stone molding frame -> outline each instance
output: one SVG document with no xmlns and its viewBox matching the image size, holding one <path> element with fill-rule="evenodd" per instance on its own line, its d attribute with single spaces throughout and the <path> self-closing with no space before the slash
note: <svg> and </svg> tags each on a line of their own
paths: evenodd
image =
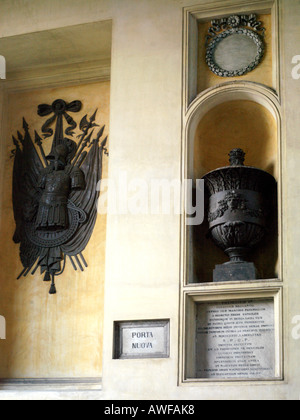
<svg viewBox="0 0 300 420">
<path fill-rule="evenodd" d="M 29 378 L 27 379 L 0 379 L 0 391 L 5 391 L 18 392 L 23 391 L 52 392 L 76 392 L 90 391 L 101 392 L 102 390 L 102 378 L 58 378 L 48 379 L 44 378 L 38 379 L 33 379 Z"/>
<path fill-rule="evenodd" d="M 197 69 L 198 55 L 198 44 L 199 40 L 198 29 L 198 23 L 202 21 L 211 21 L 215 22 L 223 16 L 236 16 L 237 10 L 243 11 L 243 15 L 253 14 L 254 9 L 257 14 L 271 13 L 272 19 L 272 25 L 274 33 L 272 37 L 273 67 L 273 86 L 280 100 L 281 97 L 281 69 L 280 58 L 282 55 L 282 47 L 280 43 L 280 39 L 279 20 L 280 16 L 279 5 L 279 0 L 254 0 L 250 2 L 246 0 L 228 0 L 225 5 L 220 6 L 220 2 L 212 1 L 196 6 L 184 8 L 183 21 L 184 21 L 183 42 L 183 98 L 184 114 L 188 112 L 189 108 L 198 95 L 197 86 L 198 73 Z M 264 36 L 264 30 L 259 25 L 257 28 L 260 37 Z M 208 35 L 207 41 L 215 34 L 215 30 Z M 229 30 L 230 26 L 225 28 Z M 251 30 L 251 26 L 247 29 Z M 251 31 L 255 34 L 255 30 Z"/>
<path fill-rule="evenodd" d="M 89 57 L 91 59 L 77 63 L 72 63 L 66 62 L 62 64 L 40 67 L 37 65 L 30 68 L 8 73 L 8 77 L 0 85 L 0 118 L 2 123 L 1 128 L 2 137 L 5 135 L 7 128 L 7 102 L 10 94 L 20 93 L 40 89 L 55 89 L 63 87 L 108 81 L 110 81 L 111 75 L 111 57 Z M 43 399 L 47 399 L 53 395 L 59 399 L 69 395 L 73 396 L 76 395 L 88 399 L 102 398 L 102 377 L 77 377 L 67 378 L 54 377 L 52 378 L 5 378 L 0 379 L 0 392 L 9 395 L 14 395 L 21 392 L 32 392 L 33 396 L 41 397 Z M 5 141 L 0 144 L 0 153 L 5 153 Z M 79 25 L 62 26 L 62 30 L 72 28 Z M 80 25 L 84 29 L 90 23 Z M 44 30 L 43 33 L 50 33 L 52 30 Z M 36 32 L 34 34 L 37 38 L 41 32 Z M 112 26 L 111 20 L 103 22 L 109 22 Z"/>
<path fill-rule="evenodd" d="M 278 213 L 279 217 L 278 230 L 278 278 L 248 283 L 234 282 L 225 285 L 205 283 L 201 284 L 191 283 L 191 279 L 193 263 L 193 229 L 186 224 L 186 215 L 184 210 L 188 199 L 188 191 L 183 188 L 182 195 L 180 278 L 181 282 L 180 307 L 180 329 L 178 379 L 179 386 L 193 386 L 216 385 L 214 380 L 205 381 L 197 379 L 190 373 L 195 368 L 188 362 L 193 359 L 193 346 L 188 347 L 188 342 L 194 342 L 194 337 L 188 334 L 188 330 L 194 332 L 193 323 L 196 303 L 204 300 L 227 299 L 234 297 L 250 298 L 250 296 L 259 298 L 274 293 L 276 312 L 277 361 L 276 365 L 277 371 L 275 381 L 267 381 L 268 384 L 284 380 L 283 337 L 282 325 L 283 319 L 283 282 L 285 271 L 283 264 L 284 249 L 283 244 L 286 239 L 283 234 L 285 230 L 284 205 L 283 174 L 285 133 L 282 119 L 284 114 L 281 103 L 281 51 L 279 21 L 280 13 L 278 0 L 263 1 L 259 0 L 248 1 L 228 0 L 225 5 L 215 1 L 184 9 L 183 79 L 182 110 L 182 164 L 181 179 L 194 179 L 194 144 L 195 134 L 199 123 L 208 112 L 220 104 L 230 101 L 239 100 L 251 101 L 263 106 L 273 116 L 277 126 L 278 161 Z M 260 14 L 271 14 L 274 33 L 272 49 L 273 53 L 273 88 L 254 82 L 240 81 L 226 82 L 201 92 L 197 91 L 198 35 L 198 22 L 220 19 L 224 16 L 235 16 L 238 11 L 247 14 L 255 13 Z M 218 380 L 218 385 L 236 384 L 233 380 L 222 381 Z M 245 381 L 244 385 L 252 382 Z"/>
<path fill-rule="evenodd" d="M 228 82 L 210 89 L 202 93 L 193 101 L 183 122 L 184 129 L 183 134 L 182 173 L 182 179 L 194 179 L 194 171 L 193 167 L 194 155 L 194 142 L 197 126 L 206 113 L 220 104 L 235 100 L 247 100 L 258 103 L 267 109 L 275 119 L 277 127 L 278 161 L 278 170 L 279 174 L 278 185 L 278 214 L 282 214 L 283 203 L 282 178 L 283 133 L 282 120 L 282 110 L 276 94 L 272 89 L 253 82 Z M 183 190 L 182 216 L 181 233 L 182 242 L 181 265 L 182 284 L 186 286 L 190 283 L 189 274 L 191 261 L 186 261 L 192 257 L 188 249 L 192 240 L 191 235 L 192 230 L 186 226 L 186 216 L 184 210 L 188 201 L 187 191 Z M 278 277 L 281 282 L 283 278 L 284 268 L 282 263 L 283 259 L 283 231 L 284 233 L 283 219 L 281 218 L 278 225 L 279 233 L 278 253 L 279 265 L 279 270 Z"/>
<path fill-rule="evenodd" d="M 229 383 L 246 383 L 250 384 L 277 383 L 283 380 L 283 374 L 284 370 L 283 361 L 283 326 L 282 322 L 283 316 L 283 287 L 272 281 L 266 281 L 259 285 L 255 282 L 248 282 L 246 288 L 242 282 L 232 282 L 229 289 L 228 286 L 205 286 L 200 290 L 196 287 L 191 286 L 188 290 L 185 290 L 182 299 L 182 325 L 180 337 L 181 349 L 180 347 L 179 378 L 181 386 L 185 386 L 209 384 L 213 385 L 215 383 L 227 385 Z M 266 299 L 273 299 L 274 305 L 274 324 L 275 346 L 274 350 L 275 356 L 275 374 L 274 378 L 268 380 L 262 379 L 245 379 L 241 380 L 233 379 L 207 379 L 195 378 L 195 368 L 196 348 L 191 344 L 195 342 L 196 322 L 196 305 L 200 303 L 209 303 L 247 300 L 251 299 L 257 300 Z"/>
</svg>

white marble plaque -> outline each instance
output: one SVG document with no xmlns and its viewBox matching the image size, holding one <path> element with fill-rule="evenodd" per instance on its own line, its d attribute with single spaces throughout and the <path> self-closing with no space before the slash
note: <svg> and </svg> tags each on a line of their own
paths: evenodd
<svg viewBox="0 0 300 420">
<path fill-rule="evenodd" d="M 169 357 L 169 320 L 157 321 L 143 321 L 121 322 L 116 323 L 115 334 L 115 358 L 123 359 L 130 358 L 164 358 Z"/>
<path fill-rule="evenodd" d="M 235 34 L 223 39 L 216 47 L 214 57 L 216 64 L 221 68 L 225 70 L 232 71 L 239 70 L 245 67 L 254 62 L 257 54 L 257 47 L 251 38 L 245 35 L 241 34 Z"/>
<path fill-rule="evenodd" d="M 275 377 L 275 345 L 274 322 L 274 299 L 252 300 L 201 303 L 197 305 L 196 342 L 196 373 L 198 378 L 209 379 L 269 379 Z"/>
</svg>

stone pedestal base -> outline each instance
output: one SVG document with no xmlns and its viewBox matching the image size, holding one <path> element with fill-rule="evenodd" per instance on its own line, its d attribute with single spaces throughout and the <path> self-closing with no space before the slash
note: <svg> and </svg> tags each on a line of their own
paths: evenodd
<svg viewBox="0 0 300 420">
<path fill-rule="evenodd" d="M 215 269 L 213 273 L 213 281 L 216 282 L 237 281 L 256 280 L 258 277 L 258 273 L 254 264 L 249 262 L 239 262 L 235 263 L 229 263 L 220 265 L 216 265 Z"/>
</svg>

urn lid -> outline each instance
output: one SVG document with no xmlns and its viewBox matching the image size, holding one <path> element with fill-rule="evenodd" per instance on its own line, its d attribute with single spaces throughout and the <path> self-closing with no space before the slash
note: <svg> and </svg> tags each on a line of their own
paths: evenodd
<svg viewBox="0 0 300 420">
<path fill-rule="evenodd" d="M 203 176 L 206 186 L 209 190 L 210 194 L 214 194 L 221 191 L 241 189 L 254 191 L 264 193 L 270 193 L 274 188 L 276 184 L 275 178 L 270 174 L 260 169 L 253 167 L 244 165 L 246 153 L 240 148 L 235 148 L 229 152 L 229 160 L 230 166 L 222 167 L 212 171 Z"/>
</svg>

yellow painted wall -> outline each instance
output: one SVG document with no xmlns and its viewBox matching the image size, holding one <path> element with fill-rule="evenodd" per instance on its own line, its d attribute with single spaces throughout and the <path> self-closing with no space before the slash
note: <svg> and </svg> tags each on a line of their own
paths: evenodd
<svg viewBox="0 0 300 420">
<path fill-rule="evenodd" d="M 205 42 L 206 36 L 211 25 L 211 22 L 200 22 L 198 25 L 199 42 L 198 49 L 198 93 L 200 93 L 204 90 L 222 83 L 236 81 L 234 80 L 243 81 L 250 81 L 260 83 L 275 88 L 273 84 L 272 57 L 273 56 L 272 51 L 272 18 L 270 14 L 265 14 L 263 15 L 258 15 L 258 20 L 263 22 L 263 26 L 266 30 L 264 41 L 265 45 L 265 54 L 263 60 L 257 68 L 251 72 L 243 76 L 228 78 L 221 77 L 214 74 L 209 68 L 206 63 L 206 51 Z"/>
<path fill-rule="evenodd" d="M 22 129 L 22 116 L 26 117 L 32 135 L 35 129 L 41 133 L 41 127 L 46 119 L 38 116 L 36 111 L 39 104 L 46 103 L 50 104 L 55 100 L 60 98 L 68 102 L 79 99 L 84 104 L 81 113 L 71 114 L 78 123 L 85 114 L 91 115 L 98 108 L 97 124 L 106 124 L 105 134 L 109 134 L 109 112 L 110 82 L 101 82 L 92 84 L 11 94 L 8 98 L 7 115 L 7 135 L 0 140 L 5 143 L 5 152 L 0 158 L 0 163 L 5 168 L 2 188 L 0 232 L 1 238 L 0 267 L 0 314 L 6 318 L 7 328 L 7 340 L 0 342 L 0 378 L 45 378 L 68 377 L 100 377 L 102 373 L 102 340 L 105 251 L 106 217 L 99 214 L 91 241 L 83 254 L 90 267 L 83 273 L 75 272 L 68 261 L 64 275 L 56 279 L 57 295 L 48 295 L 50 284 L 42 281 L 43 277 L 38 272 L 33 276 L 16 280 L 23 267 L 19 259 L 19 246 L 14 244 L 12 240 L 15 227 L 12 206 L 12 178 L 13 160 L 9 158 L 12 147 L 11 135 Z M 103 177 L 107 176 L 108 157 L 104 156 Z M 50 147 L 52 138 L 44 142 L 46 152 Z M 77 127 L 76 134 L 80 132 Z"/>
<path fill-rule="evenodd" d="M 219 105 L 208 112 L 200 122 L 195 136 L 194 153 L 194 173 L 196 179 L 200 179 L 208 172 L 223 166 L 229 166 L 229 152 L 234 148 L 241 148 L 246 152 L 245 165 L 252 166 L 265 170 L 278 179 L 278 159 L 277 128 L 275 119 L 265 107 L 254 102 L 248 101 L 230 101 Z M 212 281 L 212 273 L 216 264 L 221 264 L 229 260 L 225 254 L 215 246 L 211 239 L 206 239 L 208 227 L 205 223 L 195 228 L 194 273 L 196 282 L 207 282 Z M 252 255 L 254 261 L 261 274 L 261 278 L 276 278 L 278 274 L 278 243 L 277 220 L 272 220 L 270 234 Z"/>
<path fill-rule="evenodd" d="M 250 101 L 231 101 L 220 104 L 214 108 L 205 115 L 198 126 L 195 138 L 194 161 L 195 178 L 200 178 L 206 173 L 219 167 L 230 165 L 228 154 L 233 148 L 242 148 L 246 154 L 245 164 L 249 166 L 255 166 L 268 172 L 277 178 L 278 174 L 278 160 L 277 131 L 276 122 L 274 118 L 268 110 L 260 104 Z"/>
</svg>

